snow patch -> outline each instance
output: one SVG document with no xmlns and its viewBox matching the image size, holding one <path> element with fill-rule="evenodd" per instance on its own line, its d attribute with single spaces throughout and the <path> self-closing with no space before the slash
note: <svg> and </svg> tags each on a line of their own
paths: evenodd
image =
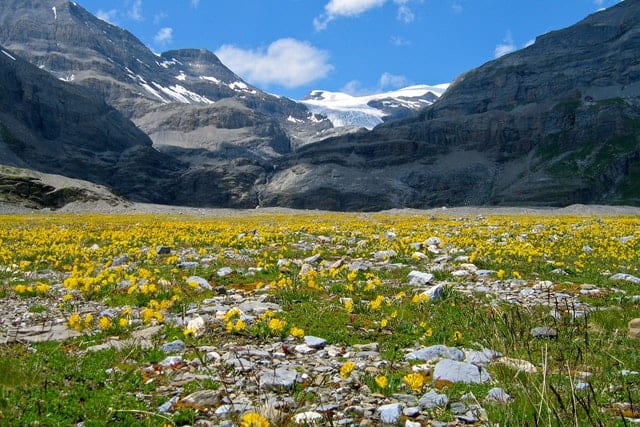
<svg viewBox="0 0 640 427">
<path fill-rule="evenodd" d="M 70 76 L 65 77 L 61 77 L 60 80 L 67 82 L 73 82 L 75 79 L 75 74 L 71 74 Z"/>
<path fill-rule="evenodd" d="M 294 123 L 302 123 L 305 121 L 298 119 L 294 118 L 293 116 L 289 115 L 287 119 L 287 121 Z"/>
<path fill-rule="evenodd" d="M 220 84 L 221 82 L 220 80 L 214 77 L 204 76 L 202 76 L 198 77 L 202 80 L 208 81 L 212 82 L 216 84 Z"/>
<path fill-rule="evenodd" d="M 52 7 L 52 8 L 54 15 L 54 19 L 57 20 L 57 10 L 55 6 Z"/>
<path fill-rule="evenodd" d="M 165 103 L 169 103 L 169 101 L 165 99 L 154 89 L 145 82 L 146 83 L 141 83 L 141 86 L 151 94 L 156 97 L 162 102 Z"/>
<path fill-rule="evenodd" d="M 186 80 L 186 76 L 184 72 L 185 71 L 180 71 L 180 74 L 174 78 L 178 79 L 176 80 L 184 81 Z"/>
<path fill-rule="evenodd" d="M 255 90 L 250 90 L 248 86 L 244 83 L 239 81 L 228 83 L 228 87 L 235 91 L 241 92 L 252 93 L 250 94 L 255 94 L 258 92 Z M 243 98 L 242 96 L 239 98 Z"/>
<path fill-rule="evenodd" d="M 164 94 L 169 96 L 178 102 L 186 104 L 196 103 L 207 104 L 213 104 L 214 102 L 205 97 L 190 91 L 182 86 L 178 85 L 171 86 L 167 88 L 162 86 L 156 82 L 152 82 L 153 86 L 154 86 Z"/>
<path fill-rule="evenodd" d="M 10 54 L 4 50 L 2 50 L 3 55 L 4 54 L 12 60 L 14 61 L 17 59 L 14 57 Z"/>
<path fill-rule="evenodd" d="M 300 101 L 307 106 L 311 112 L 326 116 L 336 127 L 347 126 L 358 126 L 370 129 L 383 122 L 383 118 L 388 114 L 383 111 L 368 104 L 372 102 L 381 102 L 387 108 L 406 108 L 416 110 L 432 104 L 432 98 L 441 96 L 450 84 L 441 84 L 436 86 L 420 85 L 411 86 L 394 91 L 364 96 L 352 96 L 346 93 L 317 90 L 312 91 L 306 98 Z"/>
</svg>

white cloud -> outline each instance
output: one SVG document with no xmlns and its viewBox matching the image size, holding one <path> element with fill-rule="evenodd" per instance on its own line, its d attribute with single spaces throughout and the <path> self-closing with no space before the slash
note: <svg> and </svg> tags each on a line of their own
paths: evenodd
<svg viewBox="0 0 640 427">
<path fill-rule="evenodd" d="M 312 20 L 316 30 L 320 31 L 326 29 L 329 22 L 342 17 L 356 17 L 374 8 L 382 7 L 388 0 L 331 0 L 324 6 L 324 13 Z M 397 15 L 397 19 L 405 23 L 409 23 L 415 21 L 415 15 L 409 4 L 413 2 L 421 3 L 425 0 L 393 0 L 393 3 L 398 6 Z"/>
<path fill-rule="evenodd" d="M 390 35 L 390 41 L 393 45 L 398 46 L 406 46 L 411 44 L 411 42 L 399 36 L 392 35 L 391 37 Z"/>
<path fill-rule="evenodd" d="M 394 0 L 394 3 L 398 5 L 397 18 L 400 21 L 406 23 L 412 23 L 415 19 L 415 15 L 411 8 L 410 8 L 408 4 L 411 0 Z"/>
<path fill-rule="evenodd" d="M 535 44 L 536 39 L 535 41 L 535 39 L 530 39 L 530 40 L 526 42 L 524 46 L 525 48 L 530 46 L 534 44 Z"/>
<path fill-rule="evenodd" d="M 191 0 L 191 5 L 195 8 L 197 8 L 199 4 L 200 0 Z"/>
<path fill-rule="evenodd" d="M 594 0 L 593 2 L 596 6 L 600 7 L 604 4 L 604 0 Z"/>
<path fill-rule="evenodd" d="M 165 27 L 160 29 L 154 37 L 154 41 L 158 44 L 161 45 L 165 45 L 171 43 L 173 39 L 173 29 L 170 27 Z"/>
<path fill-rule="evenodd" d="M 144 18 L 142 14 L 142 0 L 134 0 L 131 8 L 128 13 L 129 17 L 137 21 L 142 21 Z"/>
<path fill-rule="evenodd" d="M 512 36 L 511 31 L 508 31 L 503 39 L 501 44 L 496 45 L 494 52 L 494 58 L 498 58 L 514 51 L 517 49 Z"/>
<path fill-rule="evenodd" d="M 102 20 L 111 24 L 114 24 L 116 16 L 117 16 L 117 10 L 113 9 L 107 11 L 100 9 L 95 13 L 95 14 L 97 18 Z"/>
<path fill-rule="evenodd" d="M 453 8 L 454 13 L 459 14 L 463 12 L 464 10 L 463 6 L 462 5 L 459 1 L 454 1 L 452 5 L 452 10 Z"/>
<path fill-rule="evenodd" d="M 334 67 L 328 62 L 329 58 L 328 53 L 314 47 L 309 43 L 290 38 L 283 38 L 273 42 L 265 49 L 247 50 L 231 45 L 223 45 L 215 52 L 224 64 L 250 82 L 256 84 L 269 86 L 274 84 L 290 88 L 298 87 L 325 77 Z"/>
<path fill-rule="evenodd" d="M 407 78 L 402 75 L 395 75 L 390 73 L 385 72 L 381 76 L 379 80 L 379 88 L 382 90 L 391 88 L 392 89 L 396 89 L 407 86 Z"/>
</svg>

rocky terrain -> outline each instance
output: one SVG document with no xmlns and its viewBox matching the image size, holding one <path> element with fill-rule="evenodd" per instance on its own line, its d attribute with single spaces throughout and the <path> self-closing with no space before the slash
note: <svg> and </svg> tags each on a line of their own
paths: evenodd
<svg viewBox="0 0 640 427">
<path fill-rule="evenodd" d="M 194 338 L 208 336 L 223 328 L 228 315 L 235 309 L 247 324 L 258 322 L 265 313 L 280 313 L 283 308 L 266 287 L 256 292 L 239 288 L 217 286 L 217 296 L 191 304 L 182 314 L 168 313 L 164 319 L 165 326 L 144 324 L 140 310 L 122 314 L 131 308 L 107 306 L 99 301 L 80 301 L 76 311 L 83 318 L 127 318 L 133 331 L 128 338 L 106 337 L 98 341 L 89 338 L 94 331 L 84 331 L 86 345 L 77 357 L 108 349 L 133 353 L 134 349 L 161 352 L 162 357 L 157 363 L 137 364 L 132 361 L 108 369 L 106 383 L 119 376 L 124 366 L 139 373 L 145 382 L 134 396 L 149 405 L 160 398 L 163 404 L 148 407 L 148 413 L 170 416 L 186 408 L 197 411 L 196 426 L 232 426 L 234 418 L 251 411 L 259 413 L 275 425 L 334 425 L 357 426 L 383 425 L 426 426 L 491 425 L 485 406 L 490 405 L 508 406 L 516 404 L 510 393 L 511 383 L 497 383 L 488 370 L 508 369 L 521 376 L 539 374 L 548 368 L 527 360 L 508 357 L 490 348 L 479 346 L 417 345 L 401 349 L 401 359 L 389 360 L 377 342 L 353 345 L 331 344 L 322 337 L 310 335 L 295 338 L 258 340 L 240 336 L 216 336 L 214 345 L 190 345 L 189 338 L 170 340 L 163 338 L 167 327 L 188 329 Z M 432 237 L 420 243 L 430 255 L 421 259 L 430 261 L 421 268 L 432 272 L 411 271 L 397 286 L 412 286 L 414 294 L 426 294 L 433 303 L 441 300 L 446 289 L 454 289 L 492 307 L 508 304 L 523 310 L 541 306 L 557 321 L 557 328 L 532 324 L 527 332 L 529 339 L 553 341 L 571 327 L 561 319 L 584 319 L 596 309 L 581 301 L 580 296 L 602 297 L 613 292 L 623 299 L 639 299 L 619 290 L 584 283 L 576 292 L 568 292 L 552 281 L 541 280 L 497 279 L 494 271 L 478 269 L 457 247 L 444 244 L 440 238 Z M 28 273 L 27 280 L 52 283 L 51 296 L 27 298 L 9 295 L 0 300 L 4 315 L 0 322 L 1 342 L 27 344 L 77 338 L 81 333 L 69 327 L 67 315 L 60 310 L 66 275 L 52 270 Z M 405 369 L 424 379 L 425 383 L 413 388 L 406 386 L 387 396 L 374 390 L 364 379 L 380 375 L 390 369 Z M 365 271 L 381 274 L 408 267 L 389 260 L 394 254 L 372 252 L 367 258 L 341 258 L 348 271 Z M 157 247 L 156 252 L 175 257 L 179 269 L 208 268 L 213 259 L 209 256 L 195 257 L 193 248 Z M 277 261 L 282 268 L 290 264 L 301 272 L 329 270 L 336 262 L 313 257 Z M 589 390 L 594 367 L 584 366 L 582 370 L 571 373 L 576 393 Z M 235 275 L 236 279 L 255 275 L 256 269 L 224 266 L 214 273 L 217 278 Z M 460 384 L 486 386 L 482 394 L 467 393 L 460 395 L 453 390 Z M 125 255 L 118 255 L 111 260 L 112 267 L 131 269 L 136 264 Z M 230 266 L 245 255 L 227 251 L 215 256 Z M 637 423 L 635 410 L 622 405 L 616 406 L 629 422 Z M 640 283 L 640 278 L 627 274 L 611 275 L 613 281 Z M 212 279 L 191 276 L 187 279 L 210 291 Z M 640 374 L 636 371 L 625 369 L 616 374 L 633 382 Z M 297 243 L 311 250 L 317 236 L 310 235 Z M 437 280 L 432 273 L 440 271 L 450 273 L 450 280 Z M 205 388 L 201 384 L 222 384 L 216 388 Z M 345 369 L 346 361 L 353 363 L 351 370 Z M 129 287 L 130 283 L 122 282 L 119 287 Z M 325 245 L 333 236 L 325 236 Z M 200 385 L 193 392 L 192 384 Z"/>
<path fill-rule="evenodd" d="M 531 46 L 488 63 L 459 77 L 439 100 L 414 117 L 386 122 L 369 131 L 333 127 L 329 120 L 311 112 L 304 105 L 262 92 L 241 80 L 208 51 L 189 49 L 166 52 L 157 57 L 130 33 L 99 20 L 74 3 L 60 0 L 52 2 L 10 0 L 0 12 L 0 41 L 6 54 L 0 55 L 4 68 L 22 64 L 12 80 L 4 78 L 3 163 L 91 181 L 111 187 L 131 200 L 177 205 L 244 208 L 271 206 L 333 210 L 372 210 L 442 206 L 495 205 L 564 206 L 577 203 L 640 204 L 640 147 L 639 64 L 636 52 L 640 42 L 640 5 L 628 1 L 592 15 L 572 27 L 542 35 Z M 134 123 L 94 121 L 95 126 L 73 127 L 82 114 L 100 115 L 116 113 L 102 106 L 56 107 L 55 114 L 42 116 L 47 125 L 34 123 L 35 111 L 47 111 L 53 101 L 82 92 L 88 98 L 105 101 Z M 52 140 L 62 131 L 73 141 L 85 141 L 83 150 L 71 149 L 55 152 Z M 38 139 L 23 137 L 24 126 L 39 126 Z M 33 84 L 26 90 L 17 85 L 24 68 Z M 11 111 L 16 98 L 27 112 L 17 116 Z M 43 70 L 27 70 L 20 56 Z M 67 82 L 51 83 L 44 71 Z M 42 85 L 47 96 L 29 95 Z M 105 143 L 104 134 L 116 136 Z M 128 135 L 126 144 L 120 138 L 123 132 Z"/>
<path fill-rule="evenodd" d="M 594 14 L 574 26 L 538 37 L 533 45 L 490 62 L 459 77 L 439 101 L 416 117 L 382 124 L 371 132 L 334 139 L 305 147 L 286 159 L 263 198 L 269 203 L 305 207 L 320 204 L 320 194 L 327 193 L 324 207 L 339 209 L 368 209 L 375 207 L 453 205 L 565 205 L 573 203 L 638 203 L 640 146 L 639 59 L 635 53 L 640 43 L 640 5 L 636 2 L 623 2 L 611 8 Z"/>
</svg>

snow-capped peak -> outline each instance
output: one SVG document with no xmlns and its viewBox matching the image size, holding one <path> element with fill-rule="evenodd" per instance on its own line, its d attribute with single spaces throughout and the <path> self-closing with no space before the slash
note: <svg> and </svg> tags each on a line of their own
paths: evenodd
<svg viewBox="0 0 640 427">
<path fill-rule="evenodd" d="M 413 110 L 418 110 L 431 104 L 445 92 L 449 85 L 449 83 L 431 86 L 427 85 L 415 85 L 392 91 L 361 96 L 353 96 L 345 93 L 320 90 L 313 90 L 301 101 L 314 113 L 325 115 L 332 122 L 335 127 L 348 126 L 358 126 L 370 129 L 383 122 L 385 118 L 402 116 Z"/>
</svg>

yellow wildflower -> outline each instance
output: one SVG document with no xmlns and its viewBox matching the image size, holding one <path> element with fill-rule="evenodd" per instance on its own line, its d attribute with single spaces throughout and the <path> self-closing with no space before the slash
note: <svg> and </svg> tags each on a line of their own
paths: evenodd
<svg viewBox="0 0 640 427">
<path fill-rule="evenodd" d="M 272 332 L 277 334 L 281 334 L 283 330 L 287 323 L 283 320 L 275 318 L 272 318 L 268 323 L 268 327 Z"/>
<path fill-rule="evenodd" d="M 112 319 L 106 316 L 102 316 L 99 320 L 99 328 L 102 330 L 106 330 L 110 329 L 113 325 L 113 323 Z"/>
<path fill-rule="evenodd" d="M 242 418 L 240 423 L 240 427 L 269 427 L 270 425 L 269 421 L 261 415 L 254 412 L 250 412 L 245 414 Z"/>
<path fill-rule="evenodd" d="M 297 327 L 293 327 L 290 332 L 291 333 L 289 334 L 295 338 L 303 339 L 305 335 L 305 331 L 302 329 Z"/>
<path fill-rule="evenodd" d="M 355 368 L 356 367 L 355 363 L 351 361 L 347 361 L 341 366 L 340 371 L 340 376 L 343 380 L 349 377 L 351 373 Z"/>
<path fill-rule="evenodd" d="M 411 373 L 403 376 L 403 381 L 415 392 L 421 392 L 425 384 L 425 378 L 423 374 L 419 373 Z"/>
<path fill-rule="evenodd" d="M 352 313 L 354 309 L 354 304 L 352 299 L 350 298 L 348 298 L 344 300 L 344 306 L 347 313 Z"/>
<path fill-rule="evenodd" d="M 375 382 L 377 385 L 379 387 L 383 389 L 387 387 L 388 385 L 388 379 L 386 376 L 382 375 L 383 376 L 379 376 L 375 377 Z"/>
<path fill-rule="evenodd" d="M 81 331 L 82 328 L 80 320 L 80 314 L 76 312 L 69 317 L 68 322 L 69 327 L 75 330 L 80 331 Z"/>
<path fill-rule="evenodd" d="M 456 330 L 454 333 L 453 337 L 454 341 L 458 342 L 459 341 L 462 339 L 463 335 L 460 331 Z"/>
<path fill-rule="evenodd" d="M 86 315 L 84 319 L 84 326 L 85 328 L 89 328 L 93 322 L 94 316 L 90 313 Z"/>
</svg>

